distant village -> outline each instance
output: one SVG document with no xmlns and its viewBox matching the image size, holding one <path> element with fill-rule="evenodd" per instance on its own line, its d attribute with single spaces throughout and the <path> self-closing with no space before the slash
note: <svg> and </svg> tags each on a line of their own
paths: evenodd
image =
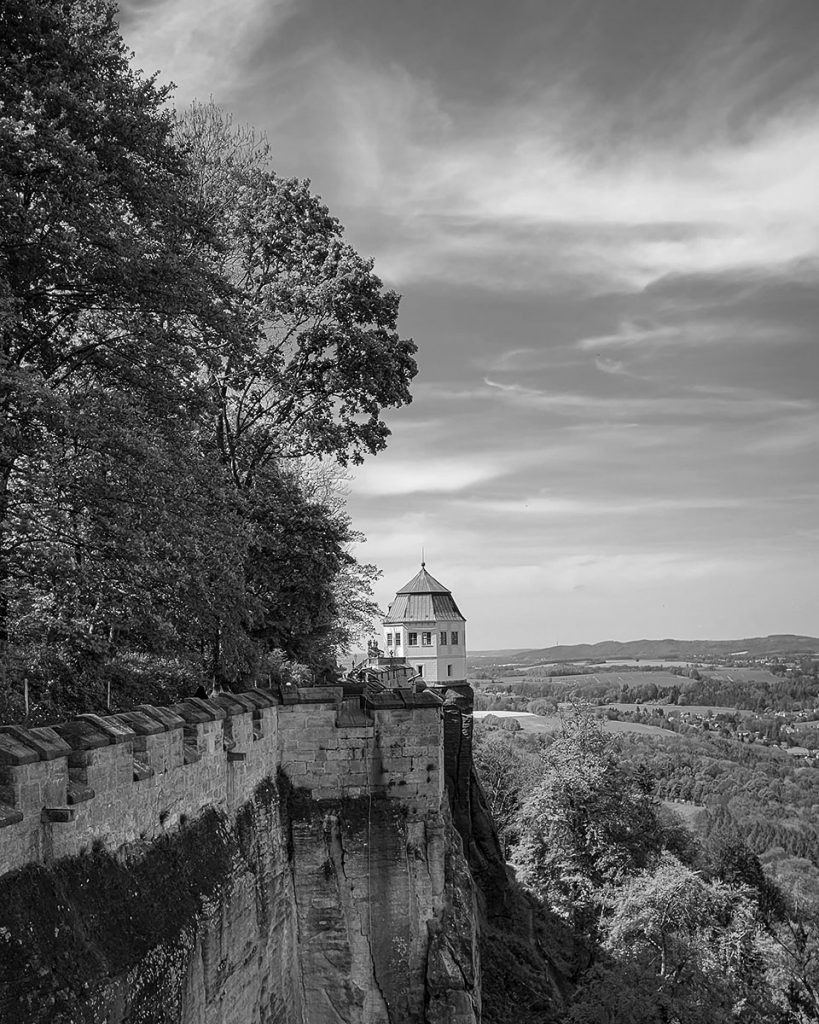
<svg viewBox="0 0 819 1024">
<path fill-rule="evenodd" d="M 638 666 L 632 663 L 618 671 L 618 665 L 588 662 L 534 667 L 525 672 L 506 669 L 503 676 L 483 669 L 470 679 L 476 689 L 476 711 L 522 712 L 544 716 L 560 716 L 588 713 L 605 720 L 638 726 L 636 731 L 662 730 L 678 734 L 704 733 L 782 750 L 810 766 L 819 767 L 819 659 L 807 656 L 746 658 L 736 656 L 710 659 L 707 664 L 689 665 Z M 672 676 L 678 677 L 682 686 L 675 685 Z M 515 728 L 507 717 L 505 728 Z"/>
</svg>

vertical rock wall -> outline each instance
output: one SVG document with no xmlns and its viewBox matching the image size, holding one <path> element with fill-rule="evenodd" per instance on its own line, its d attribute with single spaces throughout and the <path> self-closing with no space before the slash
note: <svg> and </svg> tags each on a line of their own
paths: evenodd
<svg viewBox="0 0 819 1024">
<path fill-rule="evenodd" d="M 475 1024 L 480 1016 L 474 888 L 446 807 L 415 815 L 388 799 L 363 799 L 318 804 L 301 798 L 292 801 L 293 868 L 307 1021 L 317 1024 Z"/>
<path fill-rule="evenodd" d="M 314 690 L 277 699 L 260 693 L 224 698 L 220 705 L 202 701 L 101 719 L 92 716 L 49 730 L 0 731 L 0 795 L 7 808 L 0 849 L 0 944 L 0 1022 L 34 1024 L 479 1024 L 480 1004 L 475 891 L 445 793 L 441 703 L 429 693 L 389 692 L 366 710 L 341 699 L 341 692 Z"/>
</svg>

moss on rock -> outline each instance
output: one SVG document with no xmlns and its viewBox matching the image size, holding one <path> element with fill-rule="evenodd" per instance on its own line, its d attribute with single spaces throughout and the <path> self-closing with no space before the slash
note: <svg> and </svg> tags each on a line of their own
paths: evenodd
<svg viewBox="0 0 819 1024">
<path fill-rule="evenodd" d="M 178 1019 L 188 963 L 202 913 L 228 894 L 238 864 L 250 871 L 259 870 L 254 838 L 259 815 L 269 816 L 278 798 L 275 784 L 269 780 L 260 785 L 232 822 L 213 809 L 143 848 L 113 854 L 99 845 L 84 854 L 48 865 L 31 865 L 0 878 L 0 1020 L 33 1024 L 83 1024 L 112 1019 L 135 1024 L 164 1024 Z M 107 1011 L 120 1002 L 112 1018 Z"/>
</svg>

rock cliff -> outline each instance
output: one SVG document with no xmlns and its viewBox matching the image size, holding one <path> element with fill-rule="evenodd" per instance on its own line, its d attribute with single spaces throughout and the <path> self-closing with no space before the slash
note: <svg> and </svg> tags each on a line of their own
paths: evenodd
<svg viewBox="0 0 819 1024">
<path fill-rule="evenodd" d="M 275 700 L 190 701 L 171 709 L 143 709 L 138 716 L 83 721 L 51 730 L 0 732 L 0 784 L 7 825 L 0 830 L 0 851 L 10 869 L 0 876 L 0 1020 L 14 1024 L 165 1024 L 479 1024 L 480 1008 L 476 892 L 443 786 L 442 703 L 429 694 L 386 697 L 377 709 L 333 691 Z"/>
</svg>

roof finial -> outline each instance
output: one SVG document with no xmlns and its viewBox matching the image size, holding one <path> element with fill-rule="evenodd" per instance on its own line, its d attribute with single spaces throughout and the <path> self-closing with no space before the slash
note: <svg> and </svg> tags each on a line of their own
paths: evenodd
<svg viewBox="0 0 819 1024">
<path fill-rule="evenodd" d="M 424 548 L 422 544 L 422 551 L 421 568 L 424 569 L 425 567 L 425 559 Z"/>
</svg>

